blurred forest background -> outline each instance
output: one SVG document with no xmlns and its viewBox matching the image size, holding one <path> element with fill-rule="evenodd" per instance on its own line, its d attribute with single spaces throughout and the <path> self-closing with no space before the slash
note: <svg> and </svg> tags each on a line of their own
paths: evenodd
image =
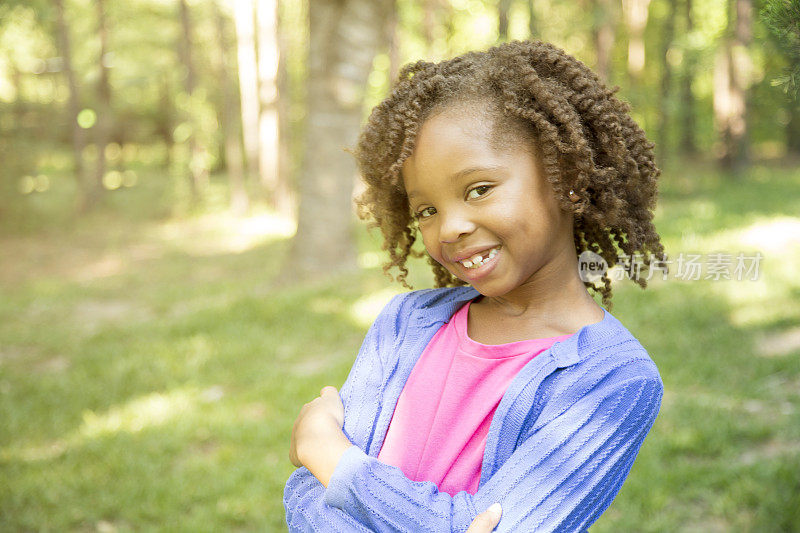
<svg viewBox="0 0 800 533">
<path fill-rule="evenodd" d="M 614 314 L 640 339 L 660 368 L 666 389 L 662 411 L 620 495 L 591 531 L 800 531 L 800 284 L 795 273 L 800 262 L 800 6 L 799 0 L 311 0 L 1 0 L 0 13 L 0 531 L 284 530 L 282 488 L 292 468 L 287 456 L 291 426 L 300 408 L 325 385 L 341 386 L 367 328 L 384 303 L 403 288 L 383 277 L 380 238 L 355 221 L 350 198 L 360 187 L 350 149 L 370 109 L 386 96 L 401 65 L 419 59 L 438 60 L 512 39 L 536 38 L 552 42 L 589 65 L 633 107 L 632 115 L 657 145 L 657 163 L 663 170 L 656 222 L 668 253 L 757 252 L 764 256 L 757 279 L 653 280 L 645 292 L 626 281 L 615 282 Z M 410 261 L 414 288 L 433 286 L 425 261 Z"/>
</svg>

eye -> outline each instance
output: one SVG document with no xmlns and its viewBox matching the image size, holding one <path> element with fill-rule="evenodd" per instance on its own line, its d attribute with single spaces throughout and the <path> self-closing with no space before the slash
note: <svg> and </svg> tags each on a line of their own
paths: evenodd
<svg viewBox="0 0 800 533">
<path fill-rule="evenodd" d="M 428 207 L 423 209 L 416 214 L 417 219 L 423 219 L 428 218 L 434 214 L 436 209 L 432 207 Z M 433 210 L 433 212 L 426 214 L 429 210 Z"/>
<path fill-rule="evenodd" d="M 480 197 L 486 194 L 491 187 L 487 185 L 482 185 L 473 188 L 468 191 L 467 196 L 468 199 L 472 199 Z M 474 195 L 471 193 L 475 192 L 478 194 Z"/>
</svg>

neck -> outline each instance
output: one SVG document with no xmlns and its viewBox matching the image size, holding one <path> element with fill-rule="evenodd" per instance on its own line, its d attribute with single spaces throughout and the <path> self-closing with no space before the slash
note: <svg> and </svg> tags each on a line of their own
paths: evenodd
<svg viewBox="0 0 800 533">
<path fill-rule="evenodd" d="M 538 320 L 568 324 L 580 322 L 583 324 L 596 322 L 602 318 L 602 309 L 589 294 L 579 275 L 577 267 L 577 257 L 574 248 L 564 250 L 556 257 L 518 287 L 501 296 L 484 297 L 487 306 L 496 309 L 500 314 L 510 318 L 518 318 L 534 317 Z"/>
</svg>

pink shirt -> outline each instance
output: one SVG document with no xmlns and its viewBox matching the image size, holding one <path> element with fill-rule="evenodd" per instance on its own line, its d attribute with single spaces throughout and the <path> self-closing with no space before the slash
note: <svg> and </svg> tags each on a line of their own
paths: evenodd
<svg viewBox="0 0 800 533">
<path fill-rule="evenodd" d="M 470 301 L 437 331 L 420 356 L 401 392 L 378 459 L 385 463 L 399 467 L 408 478 L 414 481 L 432 481 L 442 491 L 454 495 L 463 489 L 473 495 L 477 490 L 486 440 L 493 415 L 511 381 L 523 366 L 554 343 L 566 339 L 569 335 L 492 345 L 486 345 L 470 339 L 467 334 L 467 320 Z"/>
</svg>

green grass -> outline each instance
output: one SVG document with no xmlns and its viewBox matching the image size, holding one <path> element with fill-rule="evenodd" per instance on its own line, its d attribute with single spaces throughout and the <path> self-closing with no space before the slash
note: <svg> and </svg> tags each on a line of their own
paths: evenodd
<svg viewBox="0 0 800 533">
<path fill-rule="evenodd" d="M 216 210 L 182 221 L 170 221 L 144 177 L 140 187 L 114 193 L 109 209 L 79 221 L 34 221 L 27 225 L 36 230 L 0 238 L 0 531 L 283 531 L 282 489 L 292 469 L 287 453 L 291 426 L 301 406 L 327 384 L 342 385 L 370 320 L 400 284 L 391 284 L 374 265 L 355 274 L 301 286 L 273 287 L 270 283 L 288 249 L 288 238 L 262 214 L 239 222 Z M 747 180 L 733 184 L 711 170 L 665 170 L 656 222 L 668 252 L 763 251 L 759 281 L 654 281 L 644 291 L 628 282 L 616 283 L 613 313 L 639 338 L 659 367 L 666 389 L 661 412 L 620 494 L 591 531 L 797 531 L 800 523 L 800 347 L 788 337 L 777 350 L 763 347 L 800 325 L 800 283 L 795 274 L 800 258 L 800 220 L 800 172 L 759 166 Z M 363 262 L 373 265 L 380 243 L 363 229 L 358 235 Z M 411 280 L 416 289 L 432 285 L 424 262 L 413 263 Z M 58 202 L 42 196 L 40 215 Z"/>
</svg>

